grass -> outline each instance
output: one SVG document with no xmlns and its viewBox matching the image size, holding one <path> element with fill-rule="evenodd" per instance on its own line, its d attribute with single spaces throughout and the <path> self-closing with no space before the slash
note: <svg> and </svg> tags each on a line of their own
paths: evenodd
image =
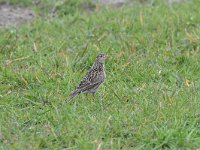
<svg viewBox="0 0 200 150">
<path fill-rule="evenodd" d="M 200 25 L 199 10 L 200 4 L 198 0 L 188 2 L 181 3 L 171 6 L 155 1 L 152 5 L 146 4 L 142 5 L 138 4 L 132 7 L 126 6 L 119 8 L 105 8 L 97 5 L 94 13 L 86 14 L 78 3 L 72 5 L 73 13 L 63 13 L 65 5 L 60 5 L 57 11 L 59 16 L 53 18 L 40 15 L 43 10 L 33 7 L 37 15 L 34 21 L 16 28 L 0 29 L 0 140 L 0 149 L 7 149 L 198 149 L 200 144 L 200 77 Z M 107 80 L 94 97 L 90 95 L 80 95 L 70 104 L 66 103 L 69 93 L 75 88 L 92 64 L 97 54 L 103 52 L 110 56 L 106 63 L 107 75 Z M 56 3 L 48 1 L 51 7 Z M 27 2 L 25 5 L 32 5 Z"/>
</svg>

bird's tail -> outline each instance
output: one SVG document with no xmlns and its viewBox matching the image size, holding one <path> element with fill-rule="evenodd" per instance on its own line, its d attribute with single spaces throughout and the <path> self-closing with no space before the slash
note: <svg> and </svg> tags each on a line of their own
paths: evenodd
<svg viewBox="0 0 200 150">
<path fill-rule="evenodd" d="M 70 94 L 70 98 L 66 101 L 69 103 L 79 94 L 80 94 L 80 91 L 78 90 L 76 90 Z"/>
</svg>

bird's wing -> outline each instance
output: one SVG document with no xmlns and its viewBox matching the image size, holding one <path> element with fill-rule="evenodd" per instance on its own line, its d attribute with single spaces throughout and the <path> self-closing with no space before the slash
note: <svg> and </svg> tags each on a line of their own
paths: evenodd
<svg viewBox="0 0 200 150">
<path fill-rule="evenodd" d="M 80 83 L 78 87 L 76 88 L 79 89 L 84 89 L 86 87 L 90 87 L 90 88 L 94 85 L 101 83 L 102 83 L 102 79 L 100 78 L 102 78 L 100 74 L 91 69 L 92 70 L 89 70 L 85 77 L 83 79 Z"/>
<path fill-rule="evenodd" d="M 93 84 L 102 83 L 104 80 L 103 74 L 104 76 L 103 72 L 98 72 L 92 76 L 91 81 Z"/>
<path fill-rule="evenodd" d="M 89 70 L 85 77 L 83 79 L 80 83 L 76 89 L 76 90 L 80 90 L 83 89 L 83 88 L 88 86 L 91 85 L 92 81 L 91 83 L 90 77 L 91 73 L 92 70 Z"/>
<path fill-rule="evenodd" d="M 71 98 L 69 99 L 72 99 L 82 92 L 86 90 L 83 90 L 90 85 L 90 83 L 87 79 L 86 77 L 84 78 L 83 79 L 78 86 L 71 94 Z"/>
<path fill-rule="evenodd" d="M 83 87 L 91 85 L 91 82 L 85 77 L 80 83 L 77 88 L 78 89 L 82 89 Z"/>
<path fill-rule="evenodd" d="M 67 101 L 69 102 L 75 97 L 79 94 L 83 92 L 87 91 L 95 87 L 100 85 L 102 83 L 94 83 L 96 84 L 92 84 L 82 85 L 81 89 L 79 86 L 72 94 L 71 92 L 70 99 Z"/>
<path fill-rule="evenodd" d="M 85 86 L 81 89 L 81 93 L 82 91 L 83 93 L 91 90 L 91 89 L 95 89 L 93 88 L 97 87 L 102 83 L 98 82 L 100 83 L 96 83 L 86 86 Z"/>
</svg>

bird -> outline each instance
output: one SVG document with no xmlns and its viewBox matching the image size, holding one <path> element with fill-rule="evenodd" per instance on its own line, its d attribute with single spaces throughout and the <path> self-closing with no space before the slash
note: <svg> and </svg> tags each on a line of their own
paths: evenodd
<svg viewBox="0 0 200 150">
<path fill-rule="evenodd" d="M 85 76 L 81 81 L 80 83 L 76 88 L 70 95 L 69 103 L 71 100 L 77 96 L 82 93 L 90 93 L 95 94 L 96 92 L 99 88 L 102 83 L 104 83 L 105 79 L 106 79 L 105 66 L 104 66 L 107 55 L 102 53 L 96 56 L 96 59 L 92 66 L 89 70 Z"/>
</svg>

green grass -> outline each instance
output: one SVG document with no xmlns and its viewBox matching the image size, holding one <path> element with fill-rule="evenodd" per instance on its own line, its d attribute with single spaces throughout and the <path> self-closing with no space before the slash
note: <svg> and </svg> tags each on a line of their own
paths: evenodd
<svg viewBox="0 0 200 150">
<path fill-rule="evenodd" d="M 60 5 L 58 10 L 59 17 L 50 18 L 39 15 L 43 10 L 34 8 L 37 15 L 34 21 L 20 27 L 0 30 L 0 145 L 0 149 L 96 149 L 100 147 L 104 149 L 194 149 L 200 148 L 200 80 L 199 76 L 200 72 L 200 2 L 196 0 L 171 6 L 161 3 L 138 5 L 130 7 L 126 6 L 117 9 L 98 6 L 93 14 L 84 13 L 80 6 L 76 4 L 71 7 L 73 13 L 63 13 L 65 5 Z M 102 52 L 108 54 L 109 58 L 106 63 L 107 80 L 96 95 L 79 95 L 72 104 L 65 103 L 70 93 L 78 84 L 92 64 L 97 54 Z M 34 43 L 37 48 L 34 49 Z"/>
</svg>

